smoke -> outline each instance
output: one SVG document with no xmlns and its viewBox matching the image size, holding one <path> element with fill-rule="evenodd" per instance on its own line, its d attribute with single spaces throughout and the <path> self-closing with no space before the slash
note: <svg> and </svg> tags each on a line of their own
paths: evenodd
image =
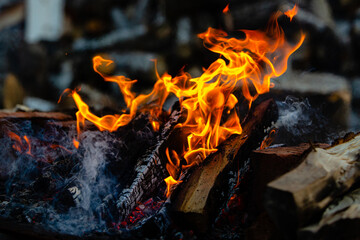
<svg viewBox="0 0 360 240">
<path fill-rule="evenodd" d="M 278 132 L 274 143 L 283 143 L 289 145 L 295 145 L 301 143 L 310 141 L 327 143 L 331 141 L 332 137 L 335 133 L 330 129 L 328 120 L 321 114 L 321 110 L 312 107 L 308 99 L 301 100 L 291 96 L 287 96 L 284 102 L 277 102 L 279 113 L 279 117 L 277 121 L 273 126 L 278 129 Z"/>
</svg>

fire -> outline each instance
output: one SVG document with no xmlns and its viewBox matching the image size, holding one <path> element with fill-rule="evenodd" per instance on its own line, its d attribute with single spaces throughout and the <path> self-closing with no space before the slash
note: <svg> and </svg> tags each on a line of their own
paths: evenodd
<svg viewBox="0 0 360 240">
<path fill-rule="evenodd" d="M 74 138 L 73 141 L 73 145 L 76 146 L 74 147 L 78 149 L 79 147 L 79 143 L 80 145 L 79 141 Z"/>
<path fill-rule="evenodd" d="M 262 142 L 260 146 L 260 149 L 264 149 L 270 146 L 273 141 L 274 141 L 277 131 L 277 129 L 272 129 L 269 134 L 265 138 Z"/>
<path fill-rule="evenodd" d="M 293 17 L 297 14 L 298 10 L 298 8 L 296 4 L 295 4 L 293 8 L 285 12 L 284 14 L 290 18 L 290 21 L 292 21 Z"/>
<path fill-rule="evenodd" d="M 227 4 L 227 5 L 223 10 L 223 12 L 224 14 L 229 12 L 229 4 Z"/>
<path fill-rule="evenodd" d="M 284 14 L 278 11 L 270 20 L 266 31 L 242 30 L 246 37 L 242 39 L 236 39 L 228 36 L 224 31 L 210 28 L 205 32 L 198 35 L 203 41 L 205 47 L 222 56 L 205 69 L 200 77 L 194 78 L 188 73 L 182 72 L 177 76 L 173 77 L 166 73 L 161 76 L 157 75 L 158 79 L 151 93 L 136 96 L 131 90 L 132 86 L 136 81 L 122 76 L 107 76 L 99 71 L 100 67 L 108 66 L 114 62 L 97 56 L 93 58 L 94 70 L 102 76 L 105 81 L 117 83 L 123 95 L 127 110 L 122 114 L 108 115 L 99 117 L 90 112 L 88 105 L 83 101 L 77 91 L 65 90 L 71 94 L 78 108 L 77 117 L 77 129 L 79 133 L 86 120 L 93 122 L 100 130 L 116 131 L 120 127 L 128 124 L 140 111 L 149 113 L 152 126 L 155 130 L 159 129 L 160 124 L 158 120 L 162 110 L 162 106 L 169 94 L 173 94 L 178 98 L 186 118 L 184 122 L 178 124 L 174 127 L 181 129 L 181 134 L 185 136 L 186 140 L 182 145 L 182 149 L 166 149 L 166 155 L 168 159 L 167 167 L 170 177 L 165 179 L 168 186 L 167 192 L 169 195 L 171 185 L 178 183 L 177 179 L 182 170 L 199 163 L 205 159 L 208 155 L 217 151 L 216 147 L 233 134 L 241 134 L 242 130 L 236 106 L 240 99 L 234 95 L 235 90 L 241 90 L 243 100 L 250 108 L 254 100 L 261 94 L 268 92 L 272 85 L 270 79 L 281 75 L 286 71 L 288 58 L 303 42 L 306 35 L 302 34 L 297 44 L 293 45 L 286 42 L 284 33 L 278 24 L 277 19 Z"/>
<path fill-rule="evenodd" d="M 169 197 L 170 195 L 172 186 L 173 186 L 182 182 L 183 181 L 179 181 L 175 180 L 172 176 L 170 176 L 165 179 L 163 180 L 166 182 L 167 186 L 166 193 L 166 197 Z"/>
<path fill-rule="evenodd" d="M 15 142 L 12 146 L 16 151 L 21 153 L 24 152 L 29 155 L 32 156 L 30 140 L 29 140 L 28 136 L 24 135 L 26 136 L 21 137 L 13 132 L 10 132 L 9 130 L 8 135 L 10 138 L 11 139 L 15 141 Z M 23 138 L 24 140 L 24 141 L 22 140 Z M 25 144 L 24 142 L 25 140 Z"/>
</svg>

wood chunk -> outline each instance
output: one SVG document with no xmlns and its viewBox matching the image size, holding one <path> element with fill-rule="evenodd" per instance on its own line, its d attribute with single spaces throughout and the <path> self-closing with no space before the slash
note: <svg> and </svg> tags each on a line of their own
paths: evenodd
<svg viewBox="0 0 360 240">
<path fill-rule="evenodd" d="M 46 119 L 50 119 L 60 121 L 72 120 L 73 118 L 69 115 L 63 113 L 57 112 L 0 112 L 0 119 Z"/>
<path fill-rule="evenodd" d="M 147 196 L 156 190 L 166 177 L 167 176 L 166 171 L 160 158 L 160 149 L 162 149 L 162 145 L 166 143 L 168 137 L 173 128 L 177 123 L 181 115 L 181 111 L 174 111 L 170 117 L 170 120 L 165 124 L 164 128 L 161 133 L 160 139 L 158 143 L 153 150 L 140 159 L 139 162 L 135 168 L 135 177 L 132 183 L 128 188 L 124 189 L 120 195 L 120 198 L 116 202 L 116 207 L 119 213 L 120 221 L 123 221 L 124 219 L 132 210 L 138 203 L 144 201 L 146 196 Z"/>
<path fill-rule="evenodd" d="M 305 226 L 315 219 L 327 206 L 330 202 L 348 190 L 352 185 L 360 180 L 360 176 L 358 155 L 360 154 L 360 136 L 359 134 L 348 141 L 331 147 L 327 149 L 315 148 L 307 155 L 305 159 L 297 168 L 268 184 L 265 199 L 265 207 L 270 216 L 288 238 L 295 237 L 296 231 L 299 227 Z"/>
<path fill-rule="evenodd" d="M 327 208 L 323 214 L 321 221 L 318 223 L 304 228 L 299 231 L 299 239 L 357 239 L 360 235 L 360 189 L 356 189 L 356 190 L 346 195 L 338 201 L 334 202 Z"/>
<path fill-rule="evenodd" d="M 260 132 L 264 135 L 263 126 L 273 120 L 275 105 L 274 100 L 269 100 L 262 103 L 254 109 L 253 113 L 249 115 L 248 121 L 243 126 L 243 133 L 240 135 L 233 135 L 218 147 L 218 151 L 208 157 L 201 165 L 196 167 L 187 181 L 181 184 L 172 195 L 173 209 L 174 214 L 178 216 L 182 223 L 191 224 L 192 229 L 196 229 L 200 231 L 205 231 L 210 225 L 219 212 L 224 201 L 219 200 L 227 198 L 223 191 L 229 186 L 228 182 L 229 178 L 228 173 L 230 169 L 236 170 L 233 163 L 236 156 L 242 155 L 240 160 L 245 160 L 249 148 L 254 147 L 254 144 L 259 144 L 259 140 L 265 136 L 260 137 L 256 135 Z"/>
<path fill-rule="evenodd" d="M 281 147 L 277 147 L 258 150 L 253 151 L 250 157 L 250 163 L 252 167 L 253 171 L 253 176 L 252 197 L 252 201 L 255 205 L 257 211 L 263 210 L 263 206 L 264 194 L 266 188 L 266 184 L 270 182 L 291 170 L 298 166 L 304 159 L 304 155 L 310 151 L 311 147 L 309 143 L 304 143 L 297 146 Z M 324 148 L 329 147 L 329 144 L 316 144 L 317 147 Z"/>
</svg>

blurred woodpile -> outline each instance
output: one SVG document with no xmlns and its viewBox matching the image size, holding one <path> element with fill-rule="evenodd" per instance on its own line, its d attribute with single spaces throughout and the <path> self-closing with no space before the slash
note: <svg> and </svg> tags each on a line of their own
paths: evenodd
<svg viewBox="0 0 360 240">
<path fill-rule="evenodd" d="M 297 1 L 234 1 L 195 1 L 145 0 L 127 1 L 106 0 L 101 2 L 94 0 L 62 0 L 50 1 L 44 5 L 37 0 L 6 0 L 0 2 L 0 89 L 1 97 L 0 108 L 12 108 L 19 104 L 46 111 L 72 108 L 74 103 L 70 100 L 55 104 L 64 89 L 82 86 L 82 94 L 89 105 L 97 109 L 109 108 L 114 109 L 123 107 L 121 94 L 116 85 L 104 82 L 92 69 L 92 57 L 99 54 L 116 61 L 109 74 L 124 75 L 139 82 L 133 86 L 137 92 L 149 91 L 156 79 L 155 66 L 152 59 L 157 59 L 157 70 L 161 74 L 166 71 L 175 76 L 185 65 L 185 70 L 196 76 L 201 74 L 203 66 L 207 66 L 218 57 L 203 47 L 196 35 L 206 30 L 209 26 L 226 30 L 232 36 L 239 37 L 238 29 L 264 29 L 271 14 L 277 10 L 289 10 Z M 324 108 L 325 115 L 344 128 L 348 127 L 359 128 L 358 117 L 360 113 L 358 101 L 360 96 L 360 3 L 355 0 L 307 0 L 300 3 L 298 14 L 293 22 L 279 20 L 289 40 L 296 39 L 301 29 L 306 33 L 306 39 L 302 47 L 295 53 L 289 66 L 289 73 L 293 70 L 297 74 L 289 74 L 278 82 L 285 81 L 302 83 L 302 74 L 306 73 L 305 88 L 312 89 L 312 81 L 320 81 L 322 85 L 334 85 L 335 96 L 331 93 L 314 93 L 337 108 L 336 113 L 329 113 L 329 109 Z M 230 12 L 223 14 L 222 9 L 229 3 Z M 284 91 L 279 94 L 273 91 L 280 101 L 284 98 Z M 286 93 L 294 94 L 299 90 L 286 88 Z M 340 85 L 335 83 L 339 78 L 335 75 L 341 75 Z M 340 91 L 335 89 L 340 86 Z"/>
</svg>

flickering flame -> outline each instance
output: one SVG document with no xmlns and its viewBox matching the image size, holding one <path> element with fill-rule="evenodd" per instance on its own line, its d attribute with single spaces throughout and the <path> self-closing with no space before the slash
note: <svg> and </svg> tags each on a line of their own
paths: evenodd
<svg viewBox="0 0 360 240">
<path fill-rule="evenodd" d="M 74 147 L 78 149 L 79 147 L 79 141 L 74 138 L 73 141 L 73 145 L 76 146 Z"/>
<path fill-rule="evenodd" d="M 262 142 L 260 146 L 260 149 L 264 149 L 270 146 L 273 141 L 274 141 L 277 131 L 277 129 L 272 129 L 269 134 L 265 138 Z"/>
<path fill-rule="evenodd" d="M 295 4 L 293 8 L 283 13 L 290 18 L 290 21 L 292 21 L 293 17 L 297 14 L 298 10 L 298 8 L 296 4 Z"/>
<path fill-rule="evenodd" d="M 99 56 L 93 57 L 94 70 L 102 76 L 105 80 L 117 83 L 123 95 L 127 110 L 122 114 L 108 115 L 99 117 L 90 112 L 88 106 L 81 98 L 77 91 L 65 90 L 71 94 L 78 108 L 77 117 L 77 128 L 79 135 L 86 119 L 92 122 L 101 130 L 114 131 L 130 122 L 138 112 L 148 112 L 153 129 L 158 130 L 160 125 L 158 118 L 162 111 L 162 105 L 170 93 L 174 94 L 179 100 L 181 106 L 184 111 L 186 120 L 174 126 L 181 129 L 181 133 L 186 137 L 186 141 L 182 145 L 182 150 L 166 149 L 166 154 L 168 161 L 166 168 L 171 176 L 165 179 L 168 186 L 167 194 L 169 194 L 171 185 L 178 183 L 177 179 L 182 170 L 199 163 L 205 159 L 208 155 L 217 151 L 216 147 L 233 134 L 241 134 L 242 130 L 239 117 L 236 109 L 239 99 L 235 96 L 234 91 L 240 89 L 249 108 L 254 100 L 261 94 L 268 92 L 271 86 L 270 79 L 281 75 L 286 71 L 288 58 L 294 51 L 300 47 L 305 37 L 303 33 L 297 44 L 293 45 L 286 42 L 283 30 L 279 26 L 277 20 L 283 13 L 278 12 L 270 19 L 267 31 L 241 30 L 245 35 L 245 39 L 237 39 L 229 37 L 224 31 L 210 28 L 205 32 L 198 35 L 203 41 L 205 47 L 221 56 L 206 69 L 200 77 L 194 78 L 188 73 L 182 72 L 175 78 L 166 73 L 161 76 L 157 75 L 158 79 L 151 93 L 137 96 L 130 90 L 135 81 L 121 76 L 107 76 L 99 71 L 100 66 L 105 67 L 111 64 L 112 60 L 105 60 Z"/>
<path fill-rule="evenodd" d="M 228 13 L 229 11 L 229 4 L 227 4 L 227 6 L 223 9 L 223 13 Z"/>
<path fill-rule="evenodd" d="M 170 176 L 165 179 L 163 180 L 166 182 L 167 186 L 166 193 L 166 197 L 169 197 L 170 195 L 172 186 L 173 186 L 182 182 L 182 181 L 175 180 L 172 176 Z"/>
</svg>

